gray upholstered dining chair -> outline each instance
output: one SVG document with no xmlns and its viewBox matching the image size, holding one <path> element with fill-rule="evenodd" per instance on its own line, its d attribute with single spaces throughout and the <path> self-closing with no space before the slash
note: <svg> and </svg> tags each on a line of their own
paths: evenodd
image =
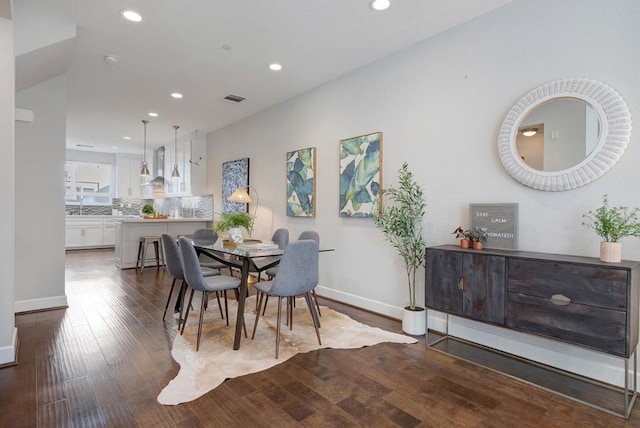
<svg viewBox="0 0 640 428">
<path fill-rule="evenodd" d="M 165 320 L 166 314 L 175 285 L 178 280 L 182 280 L 181 290 L 186 287 L 186 283 L 183 270 L 182 256 L 174 238 L 167 234 L 162 234 L 161 236 L 163 252 L 167 270 L 173 278 L 170 291 L 164 310 L 163 317 L 163 321 Z M 202 275 L 206 277 L 219 275 L 220 274 L 219 270 L 204 268 L 202 271 Z M 183 295 L 185 293 L 182 290 L 180 296 L 177 300 L 175 310 L 182 312 Z M 216 296 L 221 315 L 223 316 L 218 292 Z"/>
<path fill-rule="evenodd" d="M 183 268 L 185 279 L 191 291 L 181 331 L 182 335 L 187 322 L 190 309 L 195 291 L 200 291 L 202 295 L 196 347 L 196 351 L 198 351 L 201 337 L 203 318 L 209 293 L 223 291 L 225 302 L 225 317 L 228 326 L 229 324 L 227 294 L 227 290 L 238 290 L 240 284 L 240 280 L 231 276 L 223 276 L 203 277 L 199 261 L 195 249 L 189 240 L 183 237 L 179 238 L 179 246 L 182 256 Z M 244 325 L 244 318 L 235 322 L 240 322 Z"/>
<path fill-rule="evenodd" d="M 284 228 L 279 228 L 274 231 L 271 240 L 274 244 L 277 244 L 279 249 L 284 249 L 288 245 L 289 241 L 289 233 L 288 229 Z M 277 272 L 278 267 L 276 266 L 266 270 L 265 272 L 269 280 L 273 279 Z M 261 279 L 261 271 L 258 275 L 258 281 L 262 280 Z"/>
<path fill-rule="evenodd" d="M 293 307 L 293 299 L 301 294 L 305 299 L 312 317 L 319 344 L 321 345 L 318 316 L 315 312 L 315 307 L 312 302 L 311 291 L 317 286 L 319 277 L 319 247 L 317 242 L 313 240 L 301 240 L 289 244 L 286 248 L 282 257 L 278 274 L 274 280 L 255 283 L 255 287 L 260 293 L 258 309 L 252 334 L 252 340 L 255 336 L 264 296 L 278 296 L 277 322 L 276 327 L 276 345 L 275 356 L 277 360 L 279 351 L 282 304 L 283 297 L 287 298 L 288 318 L 288 324 L 292 329 Z"/>
<path fill-rule="evenodd" d="M 316 241 L 319 245 L 320 238 L 318 233 L 314 231 L 304 231 L 299 235 L 298 240 L 312 240 Z M 270 281 L 276 276 L 278 270 L 278 266 L 275 267 L 266 270 L 267 275 Z M 315 291 L 315 288 L 311 292 L 314 301 L 318 312 L 318 315 L 321 316 L 320 308 Z M 268 295 L 265 301 L 265 308 L 263 308 L 263 314 L 266 309 L 266 305 L 268 301 Z"/>
<path fill-rule="evenodd" d="M 218 233 L 212 229 L 196 229 L 194 232 L 192 237 L 194 244 L 207 245 L 212 245 L 216 243 L 218 239 Z M 220 269 L 229 268 L 230 275 L 233 269 L 229 266 L 225 264 L 204 255 L 200 255 L 200 266 L 215 269 Z M 203 256 L 207 258 L 207 260 L 202 260 Z"/>
<path fill-rule="evenodd" d="M 314 231 L 304 231 L 299 235 L 298 240 L 303 240 L 310 239 L 315 240 L 318 244 L 319 246 L 320 242 L 320 238 L 318 233 Z"/>
</svg>

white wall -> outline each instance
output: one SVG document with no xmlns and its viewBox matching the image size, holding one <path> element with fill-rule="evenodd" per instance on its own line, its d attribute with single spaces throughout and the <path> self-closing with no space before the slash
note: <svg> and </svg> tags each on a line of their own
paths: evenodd
<svg viewBox="0 0 640 428">
<path fill-rule="evenodd" d="M 65 156 L 67 161 L 72 161 L 94 163 L 108 164 L 116 166 L 116 155 L 112 153 L 94 152 L 78 150 L 68 149 L 67 148 Z"/>
<path fill-rule="evenodd" d="M 15 312 L 55 307 L 66 306 L 64 267 L 65 260 L 64 173 L 66 133 L 66 78 L 62 76 L 24 90 L 16 94 L 16 107 L 33 110 L 35 120 L 31 123 L 16 123 L 16 165 L 21 165 L 16 171 L 16 278 Z"/>
<path fill-rule="evenodd" d="M 607 83 L 624 95 L 634 117 L 640 115 L 640 60 L 638 53 L 640 2 L 629 0 L 606 2 L 598 0 L 544 0 L 516 2 L 286 102 L 208 135 L 207 170 L 208 191 L 216 195 L 215 205 L 220 207 L 221 163 L 248 156 L 251 160 L 251 183 L 261 194 L 255 235 L 268 237 L 276 227 L 288 227 L 295 238 L 305 228 L 319 231 L 322 245 L 335 248 L 335 253 L 321 255 L 321 287 L 319 293 L 397 317 L 408 300 L 402 264 L 369 220 L 338 218 L 338 140 L 376 131 L 383 131 L 383 185 L 395 184 L 396 171 L 405 159 L 424 188 L 428 205 L 424 235 L 429 245 L 455 243 L 451 233 L 457 225 L 468 226 L 468 203 L 518 203 L 520 207 L 520 247 L 524 250 L 598 257 L 598 236 L 581 225 L 581 214 L 600 205 L 602 195 L 608 193 L 612 203 L 640 207 L 638 192 L 640 152 L 635 134 L 622 159 L 605 176 L 584 187 L 569 192 L 549 193 L 530 189 L 513 180 L 502 167 L 497 154 L 497 134 L 506 113 L 526 92 L 548 81 L 569 77 L 587 77 Z M 461 336 L 571 370 L 620 383 L 619 361 L 577 348 L 460 320 L 454 322 L 451 329 Z M 288 218 L 285 214 L 285 152 L 311 146 L 318 147 L 317 217 L 313 219 Z M 640 239 L 624 240 L 624 258 L 640 260 Z"/>
<path fill-rule="evenodd" d="M 14 15 L 19 16 L 20 21 L 24 24 L 17 27 L 15 38 L 16 42 L 15 51 L 16 56 L 39 49 L 76 36 L 76 25 L 55 11 L 55 5 L 51 5 L 50 10 L 44 10 L 38 7 L 33 7 L 30 1 L 14 1 Z"/>
<path fill-rule="evenodd" d="M 13 24 L 11 20 L 0 17 L 0 154 L 0 184 L 0 199 L 3 205 L 3 212 L 0 218 L 0 365 L 14 361 L 16 350 L 16 332 L 13 307 L 15 284 L 15 218 L 14 213 L 15 201 L 14 126 L 14 112 L 15 72 L 13 40 Z M 11 0 L 0 0 L 0 8 L 7 16 L 11 16 Z"/>
</svg>

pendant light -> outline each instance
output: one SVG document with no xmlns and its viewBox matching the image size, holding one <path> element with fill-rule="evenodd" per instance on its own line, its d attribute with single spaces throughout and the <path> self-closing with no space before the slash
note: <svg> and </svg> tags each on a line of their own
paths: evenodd
<svg viewBox="0 0 640 428">
<path fill-rule="evenodd" d="M 180 175 L 178 170 L 177 161 L 177 130 L 181 127 L 177 125 L 173 125 L 174 130 L 175 134 L 174 155 L 174 166 L 173 171 L 171 177 L 174 178 L 180 178 Z"/>
<path fill-rule="evenodd" d="M 148 178 L 150 175 L 147 162 L 146 159 L 146 128 L 149 121 L 143 119 L 142 122 L 144 125 L 143 151 L 143 158 L 141 170 L 140 175 L 143 177 Z"/>
</svg>

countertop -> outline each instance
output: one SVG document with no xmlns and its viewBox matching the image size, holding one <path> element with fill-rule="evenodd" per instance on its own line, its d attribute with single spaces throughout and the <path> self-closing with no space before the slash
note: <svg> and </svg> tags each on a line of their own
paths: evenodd
<svg viewBox="0 0 640 428">
<path fill-rule="evenodd" d="M 67 215 L 64 217 L 69 218 L 76 218 L 80 219 L 87 218 L 91 218 L 98 219 L 103 218 L 116 219 L 135 218 L 139 216 L 125 215 L 121 216 L 105 215 Z"/>
<path fill-rule="evenodd" d="M 126 216 L 98 215 L 67 215 L 66 218 L 75 219 L 113 219 L 117 221 L 125 222 L 129 223 L 142 222 L 195 222 L 193 221 L 202 222 L 210 222 L 214 220 L 208 218 L 178 218 L 156 219 L 144 219 L 138 216 L 132 216 L 134 215 Z"/>
<path fill-rule="evenodd" d="M 212 219 L 198 218 L 178 218 L 156 219 L 145 219 L 137 217 L 135 218 L 117 218 L 117 221 L 124 223 L 154 223 L 177 222 L 209 222 L 213 221 Z"/>
</svg>

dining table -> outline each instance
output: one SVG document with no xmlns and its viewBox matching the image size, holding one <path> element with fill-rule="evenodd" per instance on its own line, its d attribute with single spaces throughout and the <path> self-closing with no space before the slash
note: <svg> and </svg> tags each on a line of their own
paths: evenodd
<svg viewBox="0 0 640 428">
<path fill-rule="evenodd" d="M 278 265 L 285 250 L 257 240 L 247 241 L 237 244 L 219 239 L 215 243 L 192 241 L 198 254 L 203 254 L 232 268 L 240 269 L 240 283 L 233 350 L 238 350 L 240 346 L 244 317 L 245 302 L 248 294 L 249 277 L 250 273 L 259 273 Z M 319 252 L 334 251 L 330 248 L 321 248 Z"/>
</svg>

